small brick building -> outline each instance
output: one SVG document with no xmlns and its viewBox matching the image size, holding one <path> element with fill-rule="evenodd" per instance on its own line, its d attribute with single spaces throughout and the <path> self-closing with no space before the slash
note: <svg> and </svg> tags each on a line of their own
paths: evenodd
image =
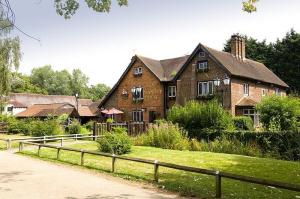
<svg viewBox="0 0 300 199">
<path fill-rule="evenodd" d="M 256 123 L 258 120 L 257 114 L 254 109 L 255 104 L 261 101 L 262 97 L 274 94 L 279 95 L 285 95 L 288 85 L 279 78 L 263 64 L 246 58 L 245 55 L 245 40 L 237 35 L 233 35 L 231 39 L 231 53 L 218 51 L 203 45 L 200 43 L 196 48 L 191 55 L 171 59 L 161 60 L 156 60 L 137 55 L 133 57 L 129 65 L 111 91 L 102 101 L 98 107 L 102 109 L 116 108 L 121 110 L 125 113 L 118 119 L 124 121 L 139 121 L 152 122 L 156 119 L 165 117 L 167 110 L 175 104 L 183 105 L 192 100 L 205 101 L 217 97 L 225 108 L 234 115 L 244 115 L 252 117 Z"/>
</svg>

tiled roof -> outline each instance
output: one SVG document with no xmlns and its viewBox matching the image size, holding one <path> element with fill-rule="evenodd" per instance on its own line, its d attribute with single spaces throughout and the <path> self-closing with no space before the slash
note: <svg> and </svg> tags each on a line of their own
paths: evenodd
<svg viewBox="0 0 300 199">
<path fill-rule="evenodd" d="M 246 97 L 243 97 L 245 98 L 241 98 L 243 99 L 239 102 L 238 103 L 236 106 L 254 106 L 258 103 L 257 102 L 250 98 Z"/>
<path fill-rule="evenodd" d="M 71 115 L 74 112 L 75 108 L 75 107 L 69 104 L 65 103 L 58 103 L 54 104 L 36 104 L 29 107 L 24 111 L 17 114 L 16 117 L 40 117 L 55 116 L 59 116 L 63 114 Z"/>
<path fill-rule="evenodd" d="M 11 93 L 9 97 L 9 100 L 12 101 L 16 101 L 20 103 L 25 107 L 27 107 L 31 106 L 35 104 L 47 104 L 64 103 L 68 103 L 74 106 L 76 106 L 76 100 L 75 96 L 54 95 L 31 94 L 27 93 Z M 78 101 L 79 105 L 87 106 L 91 104 L 92 102 L 92 100 L 88 99 L 79 99 Z"/>
</svg>

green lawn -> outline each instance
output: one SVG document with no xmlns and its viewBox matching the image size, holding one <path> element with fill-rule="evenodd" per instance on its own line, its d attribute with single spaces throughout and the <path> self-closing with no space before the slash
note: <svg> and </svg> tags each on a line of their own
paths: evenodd
<svg viewBox="0 0 300 199">
<path fill-rule="evenodd" d="M 293 162 L 262 158 L 257 158 L 235 155 L 216 153 L 167 150 L 158 148 L 134 146 L 131 153 L 128 156 L 157 160 L 184 165 L 230 172 L 238 174 L 276 180 L 291 183 L 300 184 L 300 162 Z M 178 192 L 182 195 L 195 196 L 202 198 L 213 198 L 215 194 L 215 182 L 214 177 L 169 169 L 165 168 L 159 168 L 159 180 L 158 187 L 169 190 Z M 251 184 L 227 179 L 222 179 L 222 188 L 223 198 L 237 198 L 241 199 L 246 198 L 300 198 L 300 193 Z M 114 175 L 130 180 L 152 182 L 153 178 L 153 165 L 148 165 L 121 160 L 117 160 L 116 167 L 116 173 Z M 85 155 L 85 166 L 91 169 L 95 169 L 101 172 L 110 172 L 111 166 L 111 158 L 99 157 L 91 155 Z M 61 161 L 70 164 L 79 164 L 80 158 L 80 153 L 61 151 Z M 97 142 L 88 142 L 86 143 L 67 145 L 70 147 L 88 150 L 97 150 Z M 55 161 L 56 155 L 56 150 L 50 149 L 41 149 L 41 158 L 48 160 Z M 25 151 L 22 153 L 36 157 L 36 151 Z"/>
<path fill-rule="evenodd" d="M 11 135 L 5 134 L 0 134 L 0 138 L 3 139 L 7 139 L 20 138 L 24 138 L 29 137 L 21 134 L 15 134 Z M 6 149 L 7 145 L 6 141 L 4 141 L 0 140 L 0 150 L 2 150 Z M 12 142 L 12 147 L 15 148 L 18 146 L 18 142 Z"/>
</svg>

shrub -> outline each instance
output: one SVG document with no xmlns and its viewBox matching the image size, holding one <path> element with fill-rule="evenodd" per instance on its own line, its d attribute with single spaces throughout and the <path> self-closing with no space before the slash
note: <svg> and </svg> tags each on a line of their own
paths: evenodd
<svg viewBox="0 0 300 199">
<path fill-rule="evenodd" d="M 242 116 L 236 116 L 238 117 L 233 117 L 233 119 L 234 125 L 237 130 L 246 130 L 250 131 L 254 130 L 254 125 L 252 119 L 250 117 Z"/>
<path fill-rule="evenodd" d="M 288 97 L 272 96 L 270 97 L 265 98 L 256 106 L 256 110 L 261 113 L 260 114 L 260 120 L 266 130 L 275 131 L 279 131 L 284 130 L 282 131 L 293 130 L 297 130 L 297 125 L 299 125 L 300 111 L 300 99 L 293 97 Z"/>
<path fill-rule="evenodd" d="M 69 134 L 80 134 L 81 132 L 81 126 L 79 122 L 79 121 L 74 119 L 72 123 L 68 126 L 66 128 L 66 132 Z"/>
<path fill-rule="evenodd" d="M 100 138 L 96 141 L 100 144 L 99 145 L 98 147 L 101 152 L 112 153 L 120 155 L 128 153 L 131 151 L 131 147 L 132 145 L 130 137 L 127 134 L 126 129 L 118 127 L 116 128 L 114 128 L 112 132 L 107 132 L 102 135 L 104 136 Z"/>
<path fill-rule="evenodd" d="M 152 125 L 148 130 L 147 133 L 144 134 L 137 138 L 136 143 L 141 145 L 157 147 L 166 149 L 183 150 L 188 150 L 189 148 L 189 142 L 187 137 L 187 133 L 176 124 L 174 124 L 170 122 L 162 121 L 160 119 L 160 122 Z"/>
<path fill-rule="evenodd" d="M 94 125 L 94 121 L 90 121 L 84 125 L 85 128 L 90 131 L 93 131 Z"/>
<path fill-rule="evenodd" d="M 59 124 L 56 119 L 52 119 L 43 121 L 39 120 L 35 120 L 30 122 L 29 126 L 30 134 L 33 136 L 38 136 L 53 135 L 57 135 L 62 133 L 63 131 L 62 127 Z"/>
<path fill-rule="evenodd" d="M 225 110 L 221 107 L 217 100 L 212 100 L 205 103 L 193 101 L 188 102 L 185 107 L 177 106 L 173 106 L 171 110 L 168 112 L 167 119 L 174 123 L 178 123 L 180 127 L 182 127 L 188 131 L 189 137 L 194 138 L 200 138 L 201 131 L 226 130 L 233 130 L 234 127 L 231 115 Z"/>
</svg>

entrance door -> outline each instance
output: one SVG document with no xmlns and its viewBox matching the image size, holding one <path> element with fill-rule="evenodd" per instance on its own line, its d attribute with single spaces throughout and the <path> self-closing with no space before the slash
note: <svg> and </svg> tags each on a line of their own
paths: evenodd
<svg viewBox="0 0 300 199">
<path fill-rule="evenodd" d="M 149 123 L 153 123 L 156 119 L 156 112 L 154 111 L 149 111 Z"/>
</svg>

